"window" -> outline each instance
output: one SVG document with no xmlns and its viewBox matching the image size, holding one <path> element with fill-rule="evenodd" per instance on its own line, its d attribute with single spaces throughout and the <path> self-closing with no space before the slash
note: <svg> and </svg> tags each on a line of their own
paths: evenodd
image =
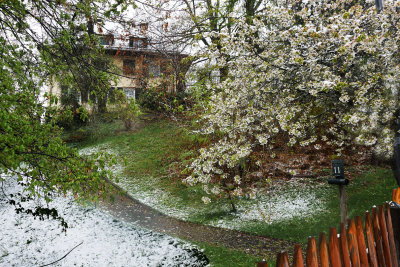
<svg viewBox="0 0 400 267">
<path fill-rule="evenodd" d="M 165 75 L 169 75 L 171 72 L 171 65 L 167 62 L 165 60 L 161 60 L 163 61 L 160 61 L 160 72 Z"/>
<path fill-rule="evenodd" d="M 138 88 L 130 87 L 126 87 L 128 88 L 122 88 L 122 89 L 124 92 L 127 98 L 129 98 L 138 99 L 141 90 Z"/>
<path fill-rule="evenodd" d="M 110 46 L 114 44 L 114 36 L 111 34 L 107 34 L 109 35 L 99 35 L 99 41 L 101 45 L 106 45 L 104 46 L 108 45 Z"/>
<path fill-rule="evenodd" d="M 131 47 L 137 49 L 143 48 L 147 48 L 148 42 L 146 38 L 130 37 L 129 42 L 129 47 Z"/>
<path fill-rule="evenodd" d="M 150 60 L 148 63 L 148 71 L 150 76 L 155 77 L 159 77 L 161 73 L 160 68 L 159 60 Z"/>
<path fill-rule="evenodd" d="M 127 60 L 123 60 L 123 73 L 126 75 L 134 75 L 135 73 L 135 62 L 134 60 L 126 59 Z"/>
<path fill-rule="evenodd" d="M 142 34 L 146 34 L 146 33 L 148 29 L 148 23 L 142 23 L 139 25 L 140 29 L 140 30 Z"/>
</svg>

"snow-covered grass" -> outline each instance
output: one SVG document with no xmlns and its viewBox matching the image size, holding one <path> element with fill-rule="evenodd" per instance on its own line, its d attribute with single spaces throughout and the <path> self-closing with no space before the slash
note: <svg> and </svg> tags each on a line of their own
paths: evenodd
<svg viewBox="0 0 400 267">
<path fill-rule="evenodd" d="M 197 257 L 202 254 L 189 244 L 180 240 L 139 228 L 121 221 L 90 206 L 82 207 L 73 202 L 72 198 L 57 197 L 50 205 L 62 213 L 63 218 L 68 222 L 68 230 L 63 233 L 59 222 L 51 219 L 39 220 L 25 214 L 16 214 L 14 206 L 7 204 L 7 196 L 18 190 L 18 186 L 13 179 L 7 179 L 4 186 L 6 194 L 0 193 L 0 266 L 41 266 L 55 261 L 61 258 L 76 246 L 66 257 L 53 266 L 207 266 L 207 262 Z"/>
<path fill-rule="evenodd" d="M 165 214 L 184 220 L 284 239 L 288 239 L 298 242 L 305 242 L 310 235 L 316 235 L 322 231 L 326 231 L 340 222 L 337 187 L 328 185 L 327 177 L 309 178 L 293 178 L 289 180 L 277 179 L 265 184 L 266 190 L 259 192 L 255 200 L 247 198 L 234 199 L 238 213 L 230 213 L 230 202 L 226 199 L 214 199 L 210 204 L 206 205 L 200 200 L 205 194 L 200 187 L 187 187 L 180 182 L 179 173 L 175 176 L 170 174 L 180 170 L 175 168 L 173 163 L 186 162 L 191 154 L 187 152 L 191 145 L 192 140 L 180 132 L 179 127 L 167 122 L 160 121 L 149 124 L 138 132 L 121 134 L 108 137 L 95 144 L 95 149 L 106 150 L 110 152 L 118 152 L 119 156 L 127 158 L 127 166 L 120 165 L 116 166 L 114 172 L 119 178 L 118 184 L 128 192 L 131 196 Z M 348 189 L 348 213 L 349 217 L 360 215 L 373 204 L 378 204 L 385 200 L 389 200 L 391 189 L 386 188 L 389 183 L 385 180 L 393 182 L 390 170 L 368 166 L 358 166 L 347 170 L 353 177 Z"/>
<path fill-rule="evenodd" d="M 184 220 L 188 220 L 191 215 L 198 212 L 200 207 L 196 207 L 187 206 L 184 210 L 174 205 L 179 202 L 179 199 L 175 196 L 158 187 L 159 177 L 154 177 L 150 179 L 146 179 L 146 183 L 139 183 L 132 181 L 132 178 L 127 176 L 124 172 L 124 166 L 121 160 L 118 164 L 114 165 L 111 170 L 117 180 L 116 184 L 125 190 L 134 198 L 142 203 L 147 205 L 167 215 Z M 117 150 L 113 149 L 110 143 L 103 143 L 98 145 L 83 148 L 78 152 L 81 154 L 87 155 L 99 152 L 103 152 L 113 154 L 117 156 L 120 154 Z"/>
<path fill-rule="evenodd" d="M 313 189 L 322 190 L 322 188 L 314 187 L 308 187 L 303 183 L 304 179 L 298 178 L 288 181 L 286 185 L 282 185 L 272 191 L 260 193 L 256 200 L 248 199 L 242 199 L 237 202 L 238 213 L 230 213 L 229 219 L 223 218 L 214 220 L 210 222 L 211 225 L 225 228 L 241 230 L 242 226 L 249 222 L 260 222 L 266 224 L 272 224 L 293 219 L 294 217 L 301 218 L 306 218 L 322 212 L 324 205 L 324 199 L 318 198 L 313 190 Z"/>
<path fill-rule="evenodd" d="M 315 195 L 322 190 L 324 190 L 322 185 L 318 183 L 312 185 L 304 178 L 297 178 L 275 184 L 271 190 L 259 193 L 256 200 L 243 198 L 237 200 L 236 204 L 238 212 L 234 214 L 229 212 L 230 207 L 226 200 L 224 204 L 216 205 L 206 205 L 200 202 L 199 205 L 191 205 L 194 203 L 185 203 L 185 206 L 181 205 L 182 199 L 168 191 L 160 187 L 160 177 L 152 177 L 143 183 L 126 175 L 122 163 L 114 166 L 113 172 L 118 179 L 117 184 L 127 191 L 131 196 L 143 203 L 150 206 L 167 215 L 184 220 L 199 221 L 214 226 L 231 229 L 241 230 L 246 223 L 251 222 L 258 222 L 268 224 L 278 223 L 285 220 L 289 220 L 294 217 L 299 218 L 309 217 L 322 211 L 324 205 L 324 199 L 319 198 Z M 93 153 L 101 151 L 116 154 L 118 153 L 108 143 L 104 143 L 93 147 L 87 147 L 81 150 L 81 153 Z M 218 214 L 218 216 L 212 216 L 207 218 L 207 214 Z M 206 219 L 198 219 L 202 216 Z"/>
</svg>

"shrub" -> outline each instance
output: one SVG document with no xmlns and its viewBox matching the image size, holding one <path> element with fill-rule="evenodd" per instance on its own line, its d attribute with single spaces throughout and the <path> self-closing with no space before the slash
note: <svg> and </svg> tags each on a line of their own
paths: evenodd
<svg viewBox="0 0 400 267">
<path fill-rule="evenodd" d="M 141 113 L 139 106 L 134 99 L 127 99 L 126 103 L 122 104 L 122 108 L 120 110 L 120 117 L 123 122 L 126 129 L 127 130 L 133 129 L 132 128 L 135 120 Z"/>
<path fill-rule="evenodd" d="M 147 109 L 164 113 L 179 113 L 184 110 L 185 102 L 185 96 L 186 96 L 184 92 L 168 92 L 166 88 L 162 87 L 149 87 L 144 90 L 141 94 L 138 101 L 142 107 Z"/>
<path fill-rule="evenodd" d="M 141 113 L 139 106 L 133 98 L 128 98 L 125 93 L 121 90 L 119 90 L 114 93 L 115 100 L 113 104 L 112 113 L 116 114 L 117 117 L 122 120 L 126 129 L 127 130 L 128 130 L 132 129 L 135 120 Z"/>
<path fill-rule="evenodd" d="M 75 127 L 79 127 L 87 124 L 88 123 L 89 113 L 87 109 L 82 106 L 79 107 L 75 109 L 74 109 L 70 107 L 67 107 L 61 110 L 58 116 L 57 121 L 57 125 L 63 128 L 68 130 L 73 128 Z"/>
</svg>

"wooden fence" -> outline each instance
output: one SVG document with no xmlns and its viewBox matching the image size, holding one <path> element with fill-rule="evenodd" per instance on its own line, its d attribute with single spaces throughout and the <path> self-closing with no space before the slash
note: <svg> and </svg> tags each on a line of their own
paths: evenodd
<svg viewBox="0 0 400 267">
<path fill-rule="evenodd" d="M 393 201 L 399 203 L 400 203 L 400 187 L 398 188 L 393 190 Z"/>
<path fill-rule="evenodd" d="M 343 222 L 340 226 L 339 235 L 335 227 L 330 227 L 328 243 L 324 233 L 320 233 L 318 245 L 314 237 L 309 238 L 306 254 L 304 256 L 300 246 L 295 244 L 292 265 L 295 267 L 305 266 L 310 267 L 330 267 L 370 266 L 377 267 L 399 267 L 398 251 L 396 249 L 395 240 L 393 231 L 391 214 L 389 204 L 386 204 L 385 209 L 381 206 L 372 208 L 372 215 L 368 210 L 365 214 L 365 226 L 363 230 L 362 218 L 359 216 L 348 221 L 347 231 Z M 286 252 L 280 252 L 277 257 L 276 267 L 289 267 L 289 260 Z M 266 267 L 269 265 L 259 262 L 258 267 Z M 394 227 L 400 227 L 400 224 Z"/>
</svg>

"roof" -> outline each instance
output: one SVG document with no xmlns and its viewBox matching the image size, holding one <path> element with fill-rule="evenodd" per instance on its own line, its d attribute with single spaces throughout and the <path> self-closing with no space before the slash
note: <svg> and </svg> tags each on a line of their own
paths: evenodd
<svg viewBox="0 0 400 267">
<path fill-rule="evenodd" d="M 105 45 L 104 48 L 107 52 L 113 55 L 118 55 L 116 54 L 125 55 L 132 55 L 143 54 L 153 56 L 178 56 L 183 58 L 189 56 L 186 54 L 184 54 L 177 51 L 161 51 L 151 47 L 141 48 L 132 47 L 119 45 Z"/>
</svg>

